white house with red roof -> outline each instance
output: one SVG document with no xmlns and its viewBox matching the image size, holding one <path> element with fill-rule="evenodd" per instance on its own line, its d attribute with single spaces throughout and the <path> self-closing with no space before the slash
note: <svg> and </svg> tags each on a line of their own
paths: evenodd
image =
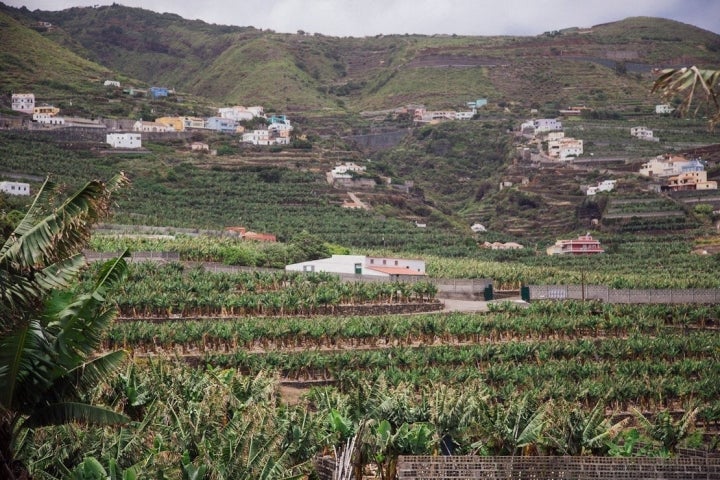
<svg viewBox="0 0 720 480">
<path fill-rule="evenodd" d="M 332 257 L 287 265 L 284 270 L 290 271 L 335 273 L 340 274 L 352 274 L 382 277 L 394 279 L 400 279 L 404 277 L 425 276 L 425 261 L 416 259 L 405 259 L 386 257 L 371 257 L 360 255 L 332 255 Z"/>
</svg>

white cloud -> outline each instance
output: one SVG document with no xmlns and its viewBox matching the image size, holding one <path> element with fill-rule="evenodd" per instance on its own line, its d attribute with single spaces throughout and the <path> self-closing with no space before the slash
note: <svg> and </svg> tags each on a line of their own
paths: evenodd
<svg viewBox="0 0 720 480">
<path fill-rule="evenodd" d="M 149 5 L 145 0 L 5 0 L 6 4 L 17 7 L 23 5 L 32 10 L 57 10 L 74 6 L 106 5 L 115 2 L 130 6 L 149 8 L 158 12 L 172 12 L 189 19 L 200 19 L 210 23 L 246 26 L 293 33 L 299 30 L 336 36 L 360 36 L 409 33 L 432 34 L 436 33 L 468 35 L 536 35 L 546 31 L 575 26 L 590 26 L 634 16 L 653 16 L 674 19 L 720 33 L 720 2 L 713 0 L 608 0 L 601 1 L 555 0 L 537 0 L 530 2 L 523 0 L 265 0 L 261 2 L 246 0 L 156 0 Z"/>
</svg>

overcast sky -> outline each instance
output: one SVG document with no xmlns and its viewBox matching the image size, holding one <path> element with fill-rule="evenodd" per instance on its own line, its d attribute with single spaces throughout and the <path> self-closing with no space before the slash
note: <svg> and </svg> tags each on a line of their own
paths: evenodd
<svg viewBox="0 0 720 480">
<path fill-rule="evenodd" d="M 335 36 L 370 36 L 380 34 L 403 34 L 408 33 L 429 34 L 490 35 L 536 35 L 547 31 L 576 26 L 585 27 L 635 16 L 651 16 L 672 19 L 720 33 L 720 0 L 260 0 L 134 0 L 115 0 L 119 4 L 144 8 L 159 12 L 172 12 L 188 19 L 200 19 L 209 23 L 254 27 L 292 33 L 301 30 Z M 113 0 L 0 0 L 14 7 L 24 6 L 31 10 L 59 10 L 75 6 L 109 5 Z"/>
</svg>

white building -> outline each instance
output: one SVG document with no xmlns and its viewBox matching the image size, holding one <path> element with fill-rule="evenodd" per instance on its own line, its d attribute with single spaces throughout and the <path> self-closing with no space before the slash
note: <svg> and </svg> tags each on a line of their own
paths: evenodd
<svg viewBox="0 0 720 480">
<path fill-rule="evenodd" d="M 293 127 L 290 124 L 288 120 L 287 123 L 272 123 L 267 127 L 270 136 L 271 142 L 274 141 L 274 144 L 281 144 L 285 145 L 290 143 L 291 133 L 293 131 Z"/>
<path fill-rule="evenodd" d="M 270 145 L 270 132 L 264 128 L 260 130 L 254 130 L 246 132 L 242 135 L 242 143 L 250 143 L 254 145 Z"/>
<path fill-rule="evenodd" d="M 562 122 L 556 119 L 533 119 L 534 134 L 562 130 Z"/>
<path fill-rule="evenodd" d="M 320 259 L 288 265 L 284 268 L 288 271 L 315 272 L 322 272 L 342 274 L 358 274 L 388 278 L 396 279 L 404 277 L 425 276 L 425 262 L 421 260 L 380 257 L 369 257 L 361 255 L 332 255 L 331 258 Z"/>
<path fill-rule="evenodd" d="M 225 118 L 237 121 L 246 121 L 250 120 L 256 116 L 246 108 L 242 106 L 235 106 L 233 107 L 224 107 L 218 109 L 218 114 L 221 118 Z"/>
<path fill-rule="evenodd" d="M 572 137 L 561 137 L 554 140 L 548 140 L 548 156 L 563 161 L 572 158 L 580 156 L 583 154 L 583 140 L 571 138 Z"/>
<path fill-rule="evenodd" d="M 331 171 L 334 176 L 346 174 L 349 172 L 353 172 L 360 173 L 366 171 L 366 167 L 358 165 L 353 162 L 347 162 L 340 165 L 335 166 Z"/>
<path fill-rule="evenodd" d="M 667 114 L 672 113 L 675 109 L 668 104 L 660 104 L 655 106 L 655 113 L 658 114 Z"/>
<path fill-rule="evenodd" d="M 223 118 L 231 119 L 237 121 L 245 121 L 250 120 L 256 117 L 264 117 L 264 109 L 260 106 L 249 107 L 239 106 L 234 106 L 232 107 L 224 107 L 218 109 L 218 115 Z"/>
<path fill-rule="evenodd" d="M 133 149 L 137 148 L 141 148 L 141 133 L 111 133 L 106 135 L 106 143 L 110 144 L 114 148 Z"/>
<path fill-rule="evenodd" d="M 616 184 L 616 180 L 605 180 L 601 182 L 596 186 L 589 186 L 586 191 L 586 195 L 591 196 L 601 192 L 608 192 L 614 190 Z"/>
<path fill-rule="evenodd" d="M 113 80 L 105 80 L 103 85 L 106 86 L 116 87 L 118 88 L 121 86 L 119 81 Z"/>
<path fill-rule="evenodd" d="M 2 181 L 0 184 L 0 191 L 12 195 L 20 195 L 25 196 L 30 195 L 30 185 L 26 183 L 18 182 L 6 181 Z"/>
<path fill-rule="evenodd" d="M 138 132 L 174 132 L 175 128 L 169 125 L 163 123 L 153 122 L 138 120 L 133 125 L 133 131 Z"/>
<path fill-rule="evenodd" d="M 65 125 L 66 121 L 64 117 L 57 116 L 44 113 L 33 113 L 33 121 L 43 125 L 56 126 Z"/>
<path fill-rule="evenodd" d="M 242 134 L 242 143 L 250 143 L 254 145 L 286 145 L 290 143 L 290 130 L 281 128 L 270 128 L 272 125 L 267 129 L 253 130 Z"/>
<path fill-rule="evenodd" d="M 196 117 L 182 117 L 183 126 L 185 130 L 192 129 L 202 129 L 206 128 L 206 123 L 204 118 Z"/>
<path fill-rule="evenodd" d="M 11 107 L 13 111 L 18 111 L 23 113 L 32 114 L 34 113 L 35 103 L 35 98 L 34 94 L 30 93 L 24 94 L 12 94 L 11 101 Z"/>
<path fill-rule="evenodd" d="M 486 232 L 487 230 L 485 226 L 479 223 L 475 223 L 470 227 L 473 232 L 476 233 Z"/>
<path fill-rule="evenodd" d="M 192 142 L 190 145 L 190 150 L 192 151 L 209 152 L 210 150 L 209 146 L 207 143 L 201 142 Z"/>
<path fill-rule="evenodd" d="M 531 119 L 527 121 L 522 123 L 520 127 L 520 129 L 521 133 L 530 134 L 534 134 L 535 128 L 534 123 Z"/>
<path fill-rule="evenodd" d="M 474 109 L 470 111 L 458 111 L 456 114 L 456 119 L 459 120 L 470 120 L 476 115 L 477 111 L 478 110 Z"/>
<path fill-rule="evenodd" d="M 644 126 L 637 126 L 630 129 L 631 136 L 644 140 L 653 141 L 659 141 L 659 138 L 654 137 L 653 131 L 648 128 Z"/>
<path fill-rule="evenodd" d="M 660 155 L 650 160 L 642 165 L 639 171 L 640 175 L 652 177 L 668 177 L 684 173 L 691 172 L 704 171 L 704 166 L 699 160 L 695 159 L 689 160 L 682 156 L 678 156 Z"/>
<path fill-rule="evenodd" d="M 505 242 L 507 243 L 499 242 L 490 242 L 486 241 L 480 245 L 481 247 L 493 250 L 515 250 L 525 248 L 521 244 L 514 242 Z"/>
</svg>

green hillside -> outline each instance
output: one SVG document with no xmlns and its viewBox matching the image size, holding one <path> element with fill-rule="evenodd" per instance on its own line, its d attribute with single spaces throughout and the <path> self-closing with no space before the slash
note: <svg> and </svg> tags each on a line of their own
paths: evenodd
<svg viewBox="0 0 720 480">
<path fill-rule="evenodd" d="M 103 94 L 102 81 L 111 75 L 109 69 L 87 60 L 64 48 L 33 30 L 26 27 L 0 9 L 0 82 L 3 92 L 14 92 L 32 91 L 38 96 L 50 102 L 60 103 L 65 100 Z"/>
<path fill-rule="evenodd" d="M 523 106 L 583 104 L 626 110 L 655 101 L 648 94 L 651 68 L 680 64 L 717 65 L 720 61 L 720 35 L 671 20 L 637 17 L 586 29 L 570 28 L 532 37 L 492 37 L 389 35 L 361 38 L 342 38 L 303 34 L 282 34 L 253 28 L 212 25 L 116 4 L 94 8 L 76 8 L 55 12 L 12 11 L 29 25 L 38 20 L 50 21 L 57 27 L 42 34 L 104 66 L 150 84 L 160 84 L 221 103 L 262 104 L 271 109 L 312 114 L 322 114 L 396 108 L 411 103 L 424 103 L 430 108 L 450 108 L 485 95 L 495 103 Z"/>
<path fill-rule="evenodd" d="M 0 6 L 0 79 L 5 91 L 32 90 L 41 101 L 58 105 L 65 115 L 149 119 L 163 115 L 210 115 L 216 107 L 228 104 L 263 105 L 267 111 L 289 112 L 298 133 L 307 135 L 303 148 L 241 148 L 234 138 L 195 131 L 192 140 L 204 140 L 223 154 L 214 158 L 188 154 L 183 140 L 151 143 L 145 155 L 104 155 L 102 142 L 88 144 L 88 153 L 62 154 L 66 146 L 44 137 L 42 142 L 24 135 L 4 137 L 2 170 L 15 174 L 54 174 L 70 184 L 89 174 L 104 176 L 121 168 L 135 180 L 134 195 L 122 204 L 121 219 L 130 223 L 215 228 L 242 223 L 289 238 L 306 228 L 331 241 L 354 246 L 436 248 L 446 252 L 464 249 L 470 239 L 469 225 L 480 221 L 492 231 L 492 238 L 546 238 L 588 227 L 603 214 L 603 202 L 588 201 L 579 187 L 600 180 L 603 164 L 576 169 L 544 168 L 518 161 L 515 148 L 528 146 L 508 134 L 536 108 L 541 116 L 556 116 L 562 107 L 585 104 L 603 115 L 596 118 L 569 118 L 564 121 L 568 134 L 585 139 L 586 156 L 630 158 L 616 174 L 626 195 L 636 195 L 647 186 L 632 179 L 633 161 L 664 152 L 717 142 L 701 122 L 655 117 L 653 107 L 661 99 L 651 92 L 651 68 L 687 62 L 700 65 L 720 65 L 720 35 L 668 20 L 638 17 L 587 29 L 573 28 L 532 37 L 479 37 L 400 35 L 353 38 L 278 33 L 247 27 L 220 26 L 118 5 L 44 12 Z M 354 192 L 372 210 L 360 213 L 340 209 L 349 192 L 327 186 L 324 173 L 341 161 L 362 162 L 380 185 L 373 190 Z M 432 109 L 464 109 L 465 102 L 486 96 L 490 101 L 474 121 L 414 127 L 408 116 L 392 113 L 397 107 L 421 103 Z M 159 100 L 101 87 L 107 76 L 135 86 L 162 85 L 175 88 L 178 94 Z M 680 221 L 632 223 L 607 217 L 608 228 L 660 230 L 692 228 L 699 223 L 690 213 Z M 355 143 L 358 134 L 393 133 L 396 139 L 380 151 L 367 150 Z M 639 144 L 628 139 L 628 129 L 637 122 L 656 129 L 663 142 Z M 53 28 L 38 28 L 37 21 L 51 21 Z M 219 184 L 221 195 L 203 195 Z M 46 155 L 43 166 L 31 160 Z M 717 178 L 719 169 L 712 166 L 710 177 Z M 512 188 L 498 189 L 501 180 Z"/>
</svg>

